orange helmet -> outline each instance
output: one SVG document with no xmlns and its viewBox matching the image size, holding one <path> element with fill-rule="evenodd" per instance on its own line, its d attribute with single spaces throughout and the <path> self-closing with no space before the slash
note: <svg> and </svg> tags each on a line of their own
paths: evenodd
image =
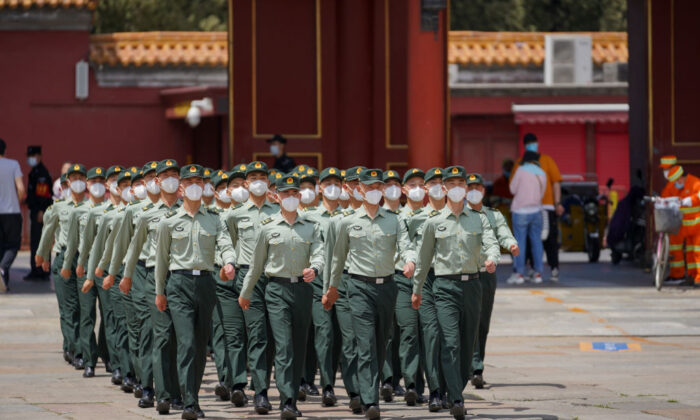
<svg viewBox="0 0 700 420">
<path fill-rule="evenodd" d="M 683 174 L 683 170 L 682 166 L 678 165 L 674 165 L 669 171 L 667 177 L 668 180 L 673 182 L 679 179 Z"/>
<path fill-rule="evenodd" d="M 674 155 L 666 155 L 661 157 L 660 162 L 659 168 L 664 169 L 668 169 L 677 164 L 677 157 Z"/>
</svg>

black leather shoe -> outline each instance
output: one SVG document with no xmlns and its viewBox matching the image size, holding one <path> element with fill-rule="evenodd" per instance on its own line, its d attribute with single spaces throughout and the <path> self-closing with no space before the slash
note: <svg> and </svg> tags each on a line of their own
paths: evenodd
<svg viewBox="0 0 700 420">
<path fill-rule="evenodd" d="M 306 384 L 301 384 L 303 385 L 300 385 L 297 397 L 298 402 L 299 401 L 306 401 L 307 395 L 306 388 Z"/>
<path fill-rule="evenodd" d="M 390 383 L 386 383 L 382 385 L 382 387 L 380 393 L 382 397 L 385 402 L 392 402 L 393 400 L 393 396 L 394 390 L 391 384 Z"/>
<path fill-rule="evenodd" d="M 466 413 L 466 411 L 464 407 L 463 402 L 459 401 L 455 401 L 450 411 L 450 414 L 457 420 L 464 420 Z"/>
<path fill-rule="evenodd" d="M 350 398 L 349 408 L 353 413 L 354 414 L 362 414 L 363 409 L 360 396 L 354 396 Z"/>
<path fill-rule="evenodd" d="M 185 407 L 182 413 L 181 418 L 187 420 L 196 420 L 197 418 L 197 414 L 194 406 L 187 406 L 189 407 Z"/>
<path fill-rule="evenodd" d="M 439 391 L 438 391 L 431 393 L 428 408 L 430 413 L 431 412 L 437 412 L 441 410 L 443 408 L 441 399 Z"/>
<path fill-rule="evenodd" d="M 78 358 L 74 358 L 73 363 L 74 368 L 77 370 L 84 370 L 85 366 L 84 359 L 80 356 L 76 357 Z"/>
<path fill-rule="evenodd" d="M 452 405 L 448 399 L 447 393 L 443 393 L 441 398 L 442 406 L 443 409 L 449 409 L 453 406 Z"/>
<path fill-rule="evenodd" d="M 218 383 L 215 388 L 215 395 L 216 395 L 223 401 L 229 401 L 231 396 L 228 387 L 221 383 Z"/>
<path fill-rule="evenodd" d="M 394 387 L 394 395 L 397 396 L 405 396 L 406 391 L 404 389 L 401 385 L 396 385 L 398 386 Z"/>
<path fill-rule="evenodd" d="M 485 382 L 483 378 L 482 374 L 475 374 L 472 378 L 472 385 L 477 389 L 483 389 L 484 387 Z"/>
<path fill-rule="evenodd" d="M 322 405 L 326 407 L 330 407 L 334 406 L 337 402 L 337 398 L 334 394 L 333 388 L 330 385 L 325 388 L 323 392 Z"/>
<path fill-rule="evenodd" d="M 370 420 L 380 419 L 380 410 L 378 405 L 371 404 L 365 407 L 365 417 Z"/>
<path fill-rule="evenodd" d="M 87 366 L 86 366 L 82 376 L 85 378 L 90 378 L 95 376 L 94 369 L 93 367 Z"/>
<path fill-rule="evenodd" d="M 171 405 L 169 400 L 165 399 L 160 399 L 157 404 L 156 409 L 160 415 L 165 415 L 169 414 L 169 412 Z"/>
<path fill-rule="evenodd" d="M 71 352 L 69 351 L 64 351 L 63 355 L 64 361 L 65 361 L 70 364 L 74 363 L 73 362 L 73 356 Z"/>
<path fill-rule="evenodd" d="M 320 393 L 317 387 L 313 384 L 306 384 L 306 391 L 307 395 L 315 396 L 319 396 L 321 394 Z"/>
<path fill-rule="evenodd" d="M 112 374 L 112 377 L 111 382 L 115 385 L 121 385 L 123 381 L 123 377 L 122 376 L 120 368 L 116 368 Z"/>
<path fill-rule="evenodd" d="M 256 394 L 254 400 L 255 406 L 255 410 L 257 414 L 268 414 L 272 407 L 266 395 L 262 394 Z"/>
<path fill-rule="evenodd" d="M 201 408 L 200 408 L 199 404 L 195 404 L 194 409 L 195 407 L 195 412 L 197 416 L 197 418 L 205 418 L 205 414 Z"/>
<path fill-rule="evenodd" d="M 179 398 L 173 398 L 170 404 L 172 409 L 175 410 L 183 410 L 184 408 L 184 402 Z"/>
<path fill-rule="evenodd" d="M 143 389 L 141 385 L 141 384 L 136 383 L 133 390 L 134 396 L 136 398 L 141 398 L 143 395 Z"/>
<path fill-rule="evenodd" d="M 134 389 L 134 384 L 135 380 L 134 379 L 131 375 L 127 375 L 124 379 L 121 386 L 122 391 L 126 393 L 132 393 Z"/>
<path fill-rule="evenodd" d="M 110 362 L 109 361 L 104 363 L 105 367 L 105 371 L 112 374 L 113 370 Z"/>
<path fill-rule="evenodd" d="M 230 398 L 232 402 L 235 407 L 241 407 L 245 406 L 248 402 L 248 398 L 245 393 L 243 389 L 239 388 L 234 388 L 231 393 L 231 397 Z"/>
<path fill-rule="evenodd" d="M 418 398 L 418 394 L 414 387 L 409 387 L 407 391 L 405 392 L 404 399 L 405 401 L 407 406 L 415 406 Z"/>
<path fill-rule="evenodd" d="M 424 404 L 428 402 L 428 400 L 425 396 L 421 394 L 422 395 L 418 395 L 417 404 Z"/>
<path fill-rule="evenodd" d="M 146 408 L 153 407 L 154 405 L 154 392 L 153 390 L 148 388 L 144 388 L 142 392 L 142 394 L 143 394 L 138 403 L 139 408 Z M 168 411 L 169 409 L 169 403 L 168 405 Z"/>
<path fill-rule="evenodd" d="M 298 418 L 297 417 L 301 416 L 301 413 L 296 410 L 291 403 L 290 399 L 282 408 L 280 414 L 281 419 L 295 420 Z"/>
</svg>

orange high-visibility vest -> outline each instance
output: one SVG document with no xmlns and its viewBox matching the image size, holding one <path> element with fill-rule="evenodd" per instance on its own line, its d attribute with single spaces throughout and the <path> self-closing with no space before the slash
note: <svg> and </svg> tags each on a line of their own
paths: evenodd
<svg viewBox="0 0 700 420">
<path fill-rule="evenodd" d="M 681 211 L 683 215 L 683 222 L 680 234 L 687 236 L 695 235 L 700 233 L 700 179 L 692 175 L 688 174 L 682 189 L 677 189 L 674 182 L 668 182 L 661 194 L 662 197 L 667 197 L 678 196 L 681 200 L 687 197 L 692 198 L 692 204 L 690 208 L 682 207 Z"/>
</svg>

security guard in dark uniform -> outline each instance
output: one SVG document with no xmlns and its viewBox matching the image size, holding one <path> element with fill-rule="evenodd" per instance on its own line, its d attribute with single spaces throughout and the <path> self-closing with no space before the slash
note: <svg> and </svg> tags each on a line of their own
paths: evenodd
<svg viewBox="0 0 700 420">
<path fill-rule="evenodd" d="M 267 140 L 270 145 L 270 151 L 275 157 L 275 161 L 273 167 L 283 173 L 290 172 L 295 168 L 296 164 L 293 159 L 288 156 L 285 151 L 287 140 L 286 138 L 276 133 L 272 138 Z"/>
<path fill-rule="evenodd" d="M 43 227 L 43 217 L 46 210 L 52 203 L 51 189 L 52 183 L 52 179 L 49 172 L 41 161 L 41 146 L 28 146 L 27 153 L 27 162 L 32 168 L 28 175 L 28 183 L 26 203 L 30 211 L 30 241 L 31 259 L 30 257 L 31 270 L 24 278 L 25 280 L 42 279 L 48 279 L 49 273 L 45 272 L 39 267 L 36 266 L 35 259 L 36 252 L 41 238 L 41 234 Z"/>
</svg>

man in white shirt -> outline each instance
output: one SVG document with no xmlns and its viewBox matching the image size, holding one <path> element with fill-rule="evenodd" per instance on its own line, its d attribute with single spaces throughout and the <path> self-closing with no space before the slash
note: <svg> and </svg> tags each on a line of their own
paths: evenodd
<svg viewBox="0 0 700 420">
<path fill-rule="evenodd" d="M 5 293 L 8 289 L 10 268 L 16 256 L 21 244 L 21 232 L 22 220 L 20 210 L 20 204 L 25 198 L 26 192 L 23 181 L 23 176 L 19 165 L 16 160 L 5 158 L 6 144 L 4 140 L 0 139 L 0 293 Z"/>
</svg>

